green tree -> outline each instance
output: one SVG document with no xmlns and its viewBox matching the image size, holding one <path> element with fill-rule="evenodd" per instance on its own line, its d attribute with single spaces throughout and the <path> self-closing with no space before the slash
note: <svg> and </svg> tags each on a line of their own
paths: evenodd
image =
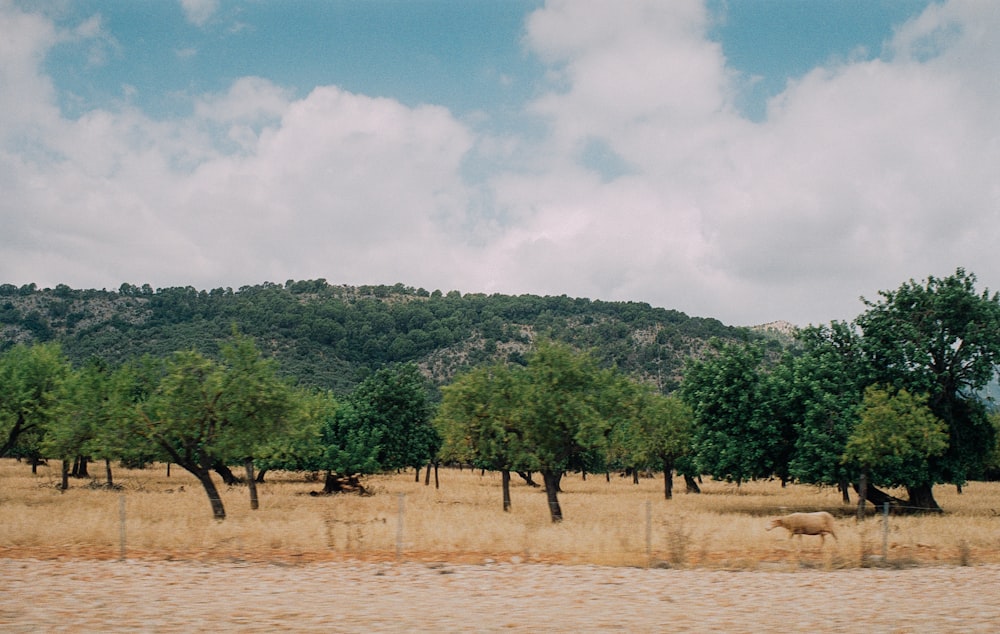
<svg viewBox="0 0 1000 634">
<path fill-rule="evenodd" d="M 798 481 L 813 484 L 837 485 L 842 491 L 845 503 L 849 501 L 849 484 L 855 475 L 841 459 L 848 438 L 857 423 L 858 411 L 866 380 L 864 366 L 860 354 L 860 337 L 850 324 L 832 321 L 830 326 L 809 327 L 799 332 L 797 336 L 801 348 L 796 355 L 787 355 L 773 373 L 775 388 L 781 395 L 773 410 L 790 421 L 794 429 L 794 446 L 789 465 L 789 476 Z"/>
<path fill-rule="evenodd" d="M 977 393 L 995 376 L 1000 359 L 1000 294 L 976 291 L 976 277 L 960 268 L 953 275 L 943 278 L 928 277 L 924 284 L 908 281 L 894 291 L 882 291 L 878 302 L 865 301 L 867 309 L 856 321 L 863 333 L 863 350 L 872 374 L 871 382 L 906 390 L 912 394 L 927 394 L 930 410 L 947 425 L 949 436 L 947 451 L 929 460 L 927 479 L 907 486 L 909 505 L 934 510 L 940 508 L 933 497 L 932 484 L 946 482 L 962 485 L 968 478 L 981 476 L 996 435 Z"/>
<path fill-rule="evenodd" d="M 327 479 L 324 491 L 328 493 L 343 489 L 345 477 L 351 486 L 360 487 L 356 476 L 386 470 L 397 470 L 410 467 L 419 469 L 436 455 L 439 445 L 439 437 L 430 422 L 430 409 L 424 379 L 416 365 L 409 363 L 378 370 L 360 383 L 321 427 L 322 441 L 325 447 L 325 466 Z"/>
<path fill-rule="evenodd" d="M 156 445 L 174 462 L 194 475 L 206 490 L 215 519 L 225 519 L 226 513 L 210 472 L 219 464 L 227 464 L 252 458 L 252 452 L 278 433 L 293 410 L 290 388 L 277 377 L 272 363 L 261 358 L 253 342 L 243 336 L 234 336 L 233 341 L 223 346 L 221 362 L 215 362 L 196 352 L 177 352 L 166 363 L 165 374 L 150 397 L 140 405 L 135 432 Z"/>
<path fill-rule="evenodd" d="M 525 441 L 521 418 L 524 401 L 524 373 L 522 367 L 498 364 L 473 369 L 459 376 L 449 385 L 442 388 L 442 401 L 433 423 L 442 439 L 442 446 L 439 454 L 442 459 L 469 462 L 482 468 L 501 471 L 503 510 L 508 512 L 511 507 L 510 484 L 510 471 L 534 471 L 539 469 L 538 461 Z"/>
<path fill-rule="evenodd" d="M 772 396 L 767 393 L 763 377 L 763 349 L 756 345 L 722 343 L 716 340 L 711 354 L 702 359 L 691 361 L 686 368 L 680 391 L 681 397 L 692 410 L 694 417 L 694 444 L 695 460 L 701 472 L 739 483 L 754 478 L 769 477 L 779 471 L 789 441 L 788 432 L 771 410 Z"/>
<path fill-rule="evenodd" d="M 410 467 L 419 468 L 433 458 L 437 451 L 437 435 L 430 423 L 430 410 L 424 378 L 415 364 L 409 363 L 378 370 L 360 384 L 346 400 L 345 416 L 348 410 L 359 426 L 376 433 L 380 447 L 378 462 L 382 470 L 395 470 Z"/>
<path fill-rule="evenodd" d="M 371 419 L 371 410 L 364 407 L 359 408 L 352 398 L 324 416 L 320 426 L 320 441 L 322 448 L 319 467 L 326 471 L 324 493 L 333 493 L 354 487 L 360 492 L 365 491 L 357 477 L 363 475 L 377 473 L 384 470 L 380 459 L 383 449 L 381 441 L 387 429 Z"/>
<path fill-rule="evenodd" d="M 894 393 L 886 389 L 873 386 L 866 389 L 860 412 L 860 420 L 848 439 L 842 459 L 862 473 L 861 483 L 871 482 L 886 486 L 905 486 L 909 488 L 931 485 L 933 476 L 931 461 L 945 452 L 948 446 L 947 426 L 927 406 L 927 396 L 916 397 L 903 388 Z M 866 491 L 862 485 L 859 514 L 866 498 Z"/>
<path fill-rule="evenodd" d="M 521 410 L 519 415 L 526 445 L 531 447 L 543 475 L 550 515 L 553 522 L 562 522 L 563 516 L 558 499 L 561 477 L 565 470 L 579 467 L 584 456 L 591 450 L 605 451 L 607 439 L 611 432 L 611 421 L 605 414 L 612 404 L 603 391 L 614 381 L 614 372 L 600 370 L 590 355 L 575 352 L 567 346 L 543 341 L 531 355 L 525 371 L 525 386 Z"/>
<path fill-rule="evenodd" d="M 693 412 L 677 395 L 665 396 L 645 386 L 637 386 L 637 400 L 634 412 L 619 428 L 623 431 L 624 441 L 633 466 L 653 466 L 663 472 L 665 499 L 672 499 L 673 470 L 678 459 L 690 453 L 693 439 Z"/>
<path fill-rule="evenodd" d="M 0 456 L 13 455 L 31 458 L 34 465 L 39 457 L 39 445 L 54 414 L 54 408 L 62 383 L 70 374 L 71 368 L 59 345 L 54 343 L 28 345 L 24 344 L 15 345 L 0 356 L 0 443 Z"/>
<path fill-rule="evenodd" d="M 97 358 L 92 358 L 84 367 L 69 373 L 62 382 L 54 412 L 41 444 L 44 455 L 61 459 L 63 464 L 61 488 L 65 490 L 68 486 L 69 465 L 74 459 L 85 464 L 93 453 L 99 453 L 98 458 L 111 458 L 96 441 L 101 430 L 108 424 L 111 413 L 111 372 L 106 363 Z M 109 483 L 111 482 L 109 462 L 106 471 Z"/>
<path fill-rule="evenodd" d="M 259 470 L 258 481 L 262 481 L 264 472 L 273 469 L 296 471 L 316 471 L 327 468 L 324 462 L 324 457 L 327 451 L 327 445 L 323 440 L 323 426 L 334 417 L 338 407 L 337 399 L 329 391 L 314 389 L 301 389 L 292 397 L 299 410 L 282 434 L 274 435 L 258 446 L 254 453 L 255 463 Z"/>
</svg>

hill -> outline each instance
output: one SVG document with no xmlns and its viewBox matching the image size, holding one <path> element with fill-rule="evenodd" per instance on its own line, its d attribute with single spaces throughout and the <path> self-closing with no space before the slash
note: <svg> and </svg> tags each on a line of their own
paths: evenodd
<svg viewBox="0 0 1000 634">
<path fill-rule="evenodd" d="M 76 290 L 62 284 L 53 289 L 0 284 L 0 352 L 19 342 L 59 341 L 70 360 L 79 363 L 94 355 L 115 364 L 145 354 L 158 356 L 189 348 L 213 355 L 235 327 L 256 339 L 263 352 L 276 358 L 283 373 L 306 385 L 323 386 L 343 394 L 373 369 L 395 362 L 416 362 L 436 386 L 447 383 L 459 370 L 498 359 L 519 360 L 537 337 L 546 337 L 592 351 L 602 364 L 616 366 L 668 391 L 676 386 L 686 358 L 699 354 L 710 338 L 737 340 L 767 338 L 768 334 L 725 325 L 713 318 L 688 317 L 685 313 L 636 302 L 611 302 L 563 296 L 509 295 L 430 291 L 403 286 L 335 286 L 322 279 L 209 290 L 186 287 L 154 288 L 124 284 L 117 290 Z"/>
</svg>

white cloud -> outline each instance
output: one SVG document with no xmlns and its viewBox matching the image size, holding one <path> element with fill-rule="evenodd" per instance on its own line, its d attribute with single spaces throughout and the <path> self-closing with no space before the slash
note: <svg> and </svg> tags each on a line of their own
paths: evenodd
<svg viewBox="0 0 1000 634">
<path fill-rule="evenodd" d="M 196 26 L 204 26 L 215 14 L 218 10 L 219 6 L 218 0 L 180 0 L 181 5 L 187 20 Z"/>
<path fill-rule="evenodd" d="M 721 47 L 706 36 L 713 16 L 694 0 L 671 2 L 552 2 L 527 20 L 525 46 L 549 65 L 551 81 L 524 110 L 544 123 L 543 134 L 489 138 L 439 106 L 413 107 L 324 85 L 299 98 L 276 82 L 245 76 L 219 94 L 196 95 L 190 118 L 155 121 L 137 109 L 93 110 L 74 120 L 62 116 L 41 61 L 62 35 L 47 21 L 0 3 L 0 65 L 0 269 L 4 282 L 116 287 L 121 282 L 210 287 L 321 277 L 344 283 L 395 283 L 466 291 L 535 292 L 642 301 L 739 324 L 787 319 L 802 323 L 854 317 L 862 309 L 857 296 L 964 265 L 992 288 L 1000 286 L 995 245 L 1000 243 L 1000 140 L 997 30 L 1000 19 L 990 3 L 938 3 L 898 30 L 880 58 L 844 60 L 803 76 L 769 104 L 764 122 L 747 121 L 731 106 L 743 81 L 728 68 Z M 587 163 L 586 150 L 596 145 L 623 168 L 614 173 Z M 99 37 L 100 26 L 87 22 L 77 35 Z M 216 8 L 200 13 L 188 6 L 190 19 L 208 20 Z M 471 170 L 479 175 L 474 186 L 462 177 Z"/>
<path fill-rule="evenodd" d="M 548 172 L 496 180 L 500 200 L 518 209 L 527 224 L 505 236 L 504 249 L 529 253 L 534 263 L 515 274 L 521 284 L 530 284 L 533 271 L 566 271 L 559 283 L 564 292 L 643 300 L 742 323 L 783 318 L 804 322 L 853 317 L 863 307 L 854 300 L 912 277 L 949 274 L 957 265 L 992 273 L 1000 207 L 994 168 L 999 150 L 995 72 L 999 61 L 988 33 L 996 31 L 998 12 L 979 3 L 933 6 L 920 19 L 900 29 L 887 60 L 849 62 L 813 71 L 772 102 L 765 122 L 756 125 L 738 117 L 730 106 L 736 83 L 717 45 L 706 39 L 707 16 L 698 3 L 634 3 L 609 5 L 553 1 L 529 20 L 528 43 L 559 72 L 555 87 L 533 106 L 552 121 L 553 134 L 536 153 L 549 157 Z M 591 183 L 585 192 L 565 178 L 578 168 L 575 154 L 588 137 L 603 139 L 626 163 L 638 168 L 622 182 Z M 930 37 L 935 44 L 914 55 L 914 42 Z"/>
</svg>

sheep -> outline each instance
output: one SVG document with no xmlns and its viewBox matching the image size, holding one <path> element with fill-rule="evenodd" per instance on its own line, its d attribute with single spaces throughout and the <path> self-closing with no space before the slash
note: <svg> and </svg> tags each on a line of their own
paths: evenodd
<svg viewBox="0 0 1000 634">
<path fill-rule="evenodd" d="M 830 513 L 823 511 L 810 513 L 794 513 L 771 520 L 771 525 L 765 530 L 769 531 L 778 527 L 782 527 L 789 531 L 789 540 L 796 535 L 806 535 L 819 535 L 821 539 L 821 549 L 825 541 L 825 535 L 830 534 L 837 540 L 834 530 L 834 518 Z"/>
</svg>

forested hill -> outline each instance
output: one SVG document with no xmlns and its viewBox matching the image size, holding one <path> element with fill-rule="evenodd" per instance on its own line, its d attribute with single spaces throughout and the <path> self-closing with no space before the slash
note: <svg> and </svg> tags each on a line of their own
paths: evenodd
<svg viewBox="0 0 1000 634">
<path fill-rule="evenodd" d="M 443 384 L 464 368 L 498 359 L 518 359 L 538 336 L 593 350 L 603 364 L 611 364 L 670 390 L 676 385 L 686 357 L 697 354 L 710 338 L 745 339 L 758 336 L 742 328 L 729 327 L 714 319 L 690 317 L 678 311 L 652 307 L 644 303 L 595 301 L 558 296 L 461 294 L 395 286 L 337 286 L 320 279 L 205 291 L 187 287 L 155 289 L 124 284 L 117 290 L 76 290 L 62 284 L 53 289 L 39 289 L 34 285 L 0 284 L 0 352 L 19 342 L 57 341 L 75 364 L 94 356 L 116 363 L 145 354 L 157 356 L 191 348 L 212 355 L 235 328 L 255 338 L 262 351 L 277 358 L 282 372 L 303 384 L 328 387 L 343 394 L 369 371 L 393 362 L 416 362 L 436 384 Z"/>
</svg>

